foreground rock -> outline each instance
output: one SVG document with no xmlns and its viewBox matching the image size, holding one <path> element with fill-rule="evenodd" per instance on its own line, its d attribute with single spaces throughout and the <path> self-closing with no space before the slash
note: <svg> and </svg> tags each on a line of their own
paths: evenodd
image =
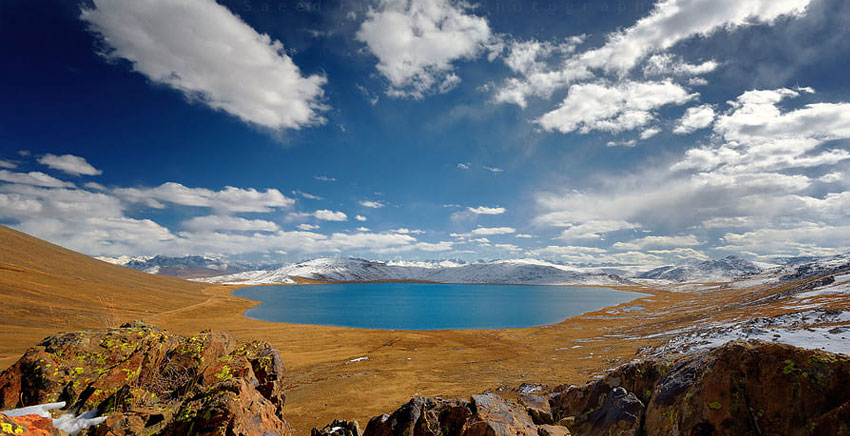
<svg viewBox="0 0 850 436">
<path fill-rule="evenodd" d="M 431 398 L 415 397 L 391 415 L 383 415 L 371 418 L 362 436 L 450 436 L 454 435 L 473 436 L 496 436 L 500 435 L 533 436 L 568 436 L 569 432 L 566 427 L 535 423 L 524 406 L 507 401 L 494 394 L 473 395 L 470 400 L 447 400 L 439 398 Z"/>
<path fill-rule="evenodd" d="M 241 343 L 228 333 L 209 331 L 187 338 L 172 334 L 150 325 L 134 322 L 118 328 L 59 334 L 46 338 L 0 375 L 0 410 L 63 401 L 68 405 L 62 412 L 77 414 L 96 409 L 98 415 L 109 416 L 103 424 L 84 430 L 87 435 L 239 435 L 286 436 L 291 432 L 282 415 L 285 399 L 282 387 L 285 374 L 284 366 L 277 349 L 263 342 Z"/>
<path fill-rule="evenodd" d="M 363 436 L 586 436 L 690 435 L 695 436 L 724 435 L 850 435 L 850 357 L 761 341 L 737 341 L 721 347 L 673 360 L 644 360 L 621 366 L 599 380 L 580 386 L 560 386 L 552 392 L 520 392 L 518 405 L 491 394 L 475 395 L 469 401 L 416 397 L 390 415 L 381 415 L 370 419 Z M 317 431 L 314 436 L 335 434 Z"/>
<path fill-rule="evenodd" d="M 569 428 L 577 435 L 767 435 L 850 435 L 850 357 L 759 341 L 745 342 L 740 340 L 712 350 L 685 357 L 674 362 L 647 361 L 625 365 L 599 380 L 581 387 L 573 387 L 553 397 L 550 403 L 554 419 L 574 418 Z"/>
</svg>

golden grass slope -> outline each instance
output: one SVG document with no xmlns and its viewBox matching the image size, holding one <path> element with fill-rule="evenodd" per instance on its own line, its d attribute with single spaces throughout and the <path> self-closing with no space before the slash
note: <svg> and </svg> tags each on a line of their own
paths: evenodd
<svg viewBox="0 0 850 436">
<path fill-rule="evenodd" d="M 207 299 L 200 291 L 207 286 L 182 280 L 152 275 L 105 263 L 0 225 L 0 320 L 0 368 L 6 368 L 28 348 L 45 336 L 61 330 L 80 329 L 109 326 L 127 319 L 144 318 L 152 314 L 198 303 Z"/>
</svg>

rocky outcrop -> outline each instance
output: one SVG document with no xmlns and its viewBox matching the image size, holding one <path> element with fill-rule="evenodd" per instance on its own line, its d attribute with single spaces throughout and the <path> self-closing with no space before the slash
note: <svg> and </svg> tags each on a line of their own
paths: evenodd
<svg viewBox="0 0 850 436">
<path fill-rule="evenodd" d="M 565 390 L 551 400 L 554 420 L 573 417 L 570 429 L 577 435 L 637 434 L 658 435 L 850 435 L 850 357 L 759 341 L 745 342 L 740 340 L 715 349 L 685 357 L 673 362 L 641 362 L 624 366 L 601 379 L 586 385 Z"/>
<path fill-rule="evenodd" d="M 241 343 L 228 333 L 208 331 L 187 338 L 135 321 L 119 328 L 57 334 L 46 338 L 0 375 L 0 410 L 65 400 L 68 406 L 59 413 L 75 413 L 96 410 L 98 415 L 109 416 L 104 423 L 86 430 L 85 434 L 102 436 L 195 434 L 200 435 L 241 435 L 286 436 L 291 432 L 282 414 L 285 400 L 282 384 L 286 372 L 277 349 L 263 342 Z"/>
<path fill-rule="evenodd" d="M 534 422 L 524 406 L 507 401 L 492 393 L 473 395 L 469 401 L 416 397 L 390 415 L 382 415 L 372 418 L 365 429 L 363 436 L 496 436 L 566 436 L 570 433 L 565 427 L 550 425 L 539 425 Z"/>
</svg>

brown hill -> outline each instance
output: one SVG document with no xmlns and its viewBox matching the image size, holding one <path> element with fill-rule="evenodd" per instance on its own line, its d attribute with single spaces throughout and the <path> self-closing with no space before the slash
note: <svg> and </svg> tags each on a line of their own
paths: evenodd
<svg viewBox="0 0 850 436">
<path fill-rule="evenodd" d="M 109 326 L 129 319 L 144 318 L 153 314 L 202 302 L 208 298 L 200 292 L 207 285 L 166 277 L 156 276 L 114 265 L 71 251 L 0 225 L 0 318 L 0 368 L 5 368 L 42 337 L 60 330 L 72 330 Z"/>
</svg>

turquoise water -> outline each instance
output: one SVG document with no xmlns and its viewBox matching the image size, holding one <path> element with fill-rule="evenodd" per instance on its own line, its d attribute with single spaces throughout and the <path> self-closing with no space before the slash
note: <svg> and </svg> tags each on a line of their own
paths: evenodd
<svg viewBox="0 0 850 436">
<path fill-rule="evenodd" d="M 359 283 L 349 284 L 266 286 L 243 288 L 233 291 L 234 295 L 263 303 L 246 311 L 245 316 L 253 319 L 278 322 L 375 329 L 404 330 L 477 329 L 523 328 L 556 323 L 573 316 L 626 302 L 649 295 L 596 287 L 430 284 L 413 283 Z"/>
</svg>

